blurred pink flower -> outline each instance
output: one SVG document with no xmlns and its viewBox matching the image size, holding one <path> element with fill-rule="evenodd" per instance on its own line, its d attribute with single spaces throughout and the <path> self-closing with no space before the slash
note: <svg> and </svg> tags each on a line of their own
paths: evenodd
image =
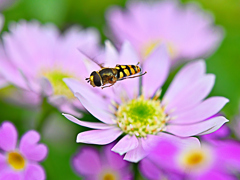
<svg viewBox="0 0 240 180">
<path fill-rule="evenodd" d="M 0 11 L 1 11 L 8 8 L 10 6 L 18 0 L 0 0 Z"/>
<path fill-rule="evenodd" d="M 166 139 L 175 143 L 183 145 L 189 143 L 194 143 L 199 144 L 199 140 L 190 136 L 202 135 L 214 132 L 228 121 L 225 117 L 220 116 L 209 118 L 221 110 L 224 105 L 228 102 L 228 99 L 221 97 L 212 97 L 204 100 L 210 92 L 214 84 L 215 76 L 211 74 L 206 74 L 205 69 L 205 64 L 203 60 L 199 60 L 188 64 L 179 71 L 161 100 L 159 99 L 160 93 L 159 89 L 162 87 L 168 75 L 170 63 L 165 46 L 160 46 L 141 64 L 143 72 L 147 71 L 147 74 L 139 78 L 127 79 L 116 83 L 112 88 L 98 89 L 78 82 L 72 79 L 65 79 L 65 81 L 86 109 L 94 116 L 103 123 L 97 123 L 81 121 L 68 114 L 64 114 L 65 117 L 79 125 L 95 129 L 85 132 L 79 133 L 77 137 L 77 142 L 102 145 L 110 143 L 117 139 L 120 135 L 125 134 L 125 136 L 111 149 L 121 155 L 126 154 L 124 159 L 133 162 L 137 162 L 146 156 L 148 152 L 156 143 L 160 139 Z M 105 67 L 113 67 L 117 64 L 126 65 L 135 65 L 139 60 L 137 54 L 129 43 L 124 43 L 119 55 L 116 51 L 113 46 L 106 46 L 106 57 L 108 57 L 105 62 Z M 94 70 L 99 70 L 99 68 L 94 62 L 89 60 L 89 74 Z M 138 96 L 141 89 L 142 95 Z M 139 80 L 142 80 L 140 88 Z"/>
<path fill-rule="evenodd" d="M 130 41 L 144 60 L 159 44 L 164 44 L 166 45 L 172 61 L 172 65 L 181 61 L 192 60 L 201 57 L 206 57 L 212 53 L 219 45 L 223 37 L 223 32 L 221 28 L 213 26 L 213 19 L 210 15 L 205 13 L 194 4 L 182 5 L 176 1 L 171 1 L 153 2 L 131 2 L 127 4 L 127 10 L 122 10 L 116 6 L 112 8 L 107 15 L 108 23 L 113 33 L 113 38 L 117 44 L 121 44 L 126 40 Z"/>
<path fill-rule="evenodd" d="M 80 30 L 76 27 L 70 29 L 62 36 L 53 24 L 41 25 L 35 21 L 29 22 L 21 21 L 21 22 L 13 24 L 9 27 L 10 33 L 5 33 L 3 36 L 4 47 L 6 51 L 7 58 L 0 61 L 0 73 L 2 73 L 9 83 L 11 83 L 20 88 L 32 93 L 31 98 L 33 93 L 38 97 L 34 98 L 41 100 L 43 96 L 47 96 L 50 103 L 58 107 L 61 111 L 65 112 L 74 113 L 73 107 L 83 108 L 81 105 L 76 99 L 70 90 L 62 80 L 64 78 L 75 78 L 81 81 L 86 78 L 83 76 L 85 69 L 83 62 L 83 57 L 76 48 L 83 46 L 90 51 L 97 51 L 98 47 L 97 47 L 99 40 L 98 34 L 94 29 Z"/>
<path fill-rule="evenodd" d="M 7 82 L 1 74 L 0 75 L 0 90 L 3 86 L 4 88 L 8 83 Z M 0 14 L 0 32 L 1 32 L 4 21 L 4 17 Z M 0 59 L 4 58 L 4 55 L 6 54 L 4 54 L 2 45 L 0 43 Z"/>
<path fill-rule="evenodd" d="M 73 157 L 72 161 L 72 165 L 77 174 L 78 174 L 88 180 L 103 179 L 114 179 L 119 180 L 124 179 L 128 180 L 133 179 L 133 175 L 131 173 L 130 168 L 130 164 L 127 162 L 123 160 L 121 156 L 111 151 L 112 145 L 109 145 L 104 147 L 103 152 L 99 153 L 95 148 L 87 147 L 85 147 L 81 148 L 79 152 Z"/>
<path fill-rule="evenodd" d="M 202 143 L 202 147 L 189 146 L 183 148 L 174 144 L 170 142 L 164 141 L 160 142 L 152 152 L 144 159 L 140 163 L 140 170 L 143 175 L 148 179 L 156 179 L 165 176 L 166 178 L 177 179 L 181 180 L 182 179 L 196 180 L 215 179 L 222 180 L 229 179 L 237 179 L 236 175 L 240 170 L 240 143 L 236 141 L 227 140 L 225 141 L 218 141 L 218 143 L 210 144 Z"/>
<path fill-rule="evenodd" d="M 13 124 L 9 122 L 3 122 L 0 128 L 0 151 L 1 149 L 0 156 L 0 180 L 8 180 L 12 179 L 17 180 L 31 180 L 35 179 L 38 180 L 42 180 L 46 179 L 44 169 L 37 163 L 47 157 L 47 147 L 43 144 L 39 144 L 40 137 L 39 133 L 33 130 L 28 131 L 27 133 L 23 135 L 18 146 L 17 143 L 18 137 L 17 132 Z"/>
</svg>

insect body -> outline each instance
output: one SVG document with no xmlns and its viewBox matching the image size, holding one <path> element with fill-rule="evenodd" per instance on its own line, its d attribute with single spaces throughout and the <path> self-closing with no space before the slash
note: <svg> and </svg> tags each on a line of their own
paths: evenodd
<svg viewBox="0 0 240 180">
<path fill-rule="evenodd" d="M 140 73 L 141 72 L 141 68 L 137 65 L 116 65 L 116 67 L 114 68 L 105 68 L 102 66 L 100 66 L 102 69 L 98 71 L 94 71 L 91 73 L 89 78 L 86 78 L 86 79 L 93 87 L 97 86 L 98 87 L 102 87 L 102 89 L 106 87 L 109 87 L 113 85 L 118 81 L 130 78 L 133 78 L 141 76 L 145 74 L 146 74 L 146 72 L 142 74 L 138 75 L 136 75 L 134 74 Z M 111 84 L 108 86 L 103 86 L 107 84 Z M 133 76 L 131 75 L 135 75 Z"/>
</svg>

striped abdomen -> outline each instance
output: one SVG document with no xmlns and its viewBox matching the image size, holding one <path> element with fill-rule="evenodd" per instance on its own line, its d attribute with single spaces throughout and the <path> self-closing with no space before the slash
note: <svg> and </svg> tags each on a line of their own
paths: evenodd
<svg viewBox="0 0 240 180">
<path fill-rule="evenodd" d="M 120 79 L 124 77 L 130 76 L 138 73 L 141 72 L 141 68 L 139 66 L 135 65 L 118 65 L 114 68 L 117 69 L 118 73 L 117 74 L 117 78 Z"/>
</svg>

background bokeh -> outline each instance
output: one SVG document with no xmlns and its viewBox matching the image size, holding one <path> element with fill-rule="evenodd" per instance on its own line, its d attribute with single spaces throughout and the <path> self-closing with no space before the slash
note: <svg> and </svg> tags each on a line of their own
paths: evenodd
<svg viewBox="0 0 240 180">
<path fill-rule="evenodd" d="M 216 24 L 224 28 L 225 38 L 217 51 L 207 59 L 207 72 L 212 73 L 216 75 L 216 83 L 210 96 L 224 96 L 230 99 L 230 103 L 227 104 L 222 111 L 230 121 L 229 125 L 234 124 L 234 117 L 239 113 L 240 91 L 240 2 L 239 0 L 182 0 L 183 3 L 193 2 L 197 4 L 208 12 L 213 15 Z M 73 25 L 78 25 L 84 27 L 94 27 L 99 30 L 102 38 L 102 43 L 107 37 L 105 14 L 108 7 L 116 5 L 124 7 L 127 0 L 77 0 L 17 0 L 10 6 L 2 11 L 5 18 L 3 33 L 8 30 L 9 24 L 14 21 L 18 21 L 22 19 L 31 20 L 35 19 L 43 23 L 53 23 L 58 26 L 60 30 L 64 32 L 64 30 Z M 50 117 L 40 132 L 43 136 L 42 142 L 47 144 L 49 148 L 49 153 L 48 158 L 42 163 L 47 173 L 47 179 L 54 179 L 63 180 L 67 179 L 74 180 L 79 178 L 72 170 L 70 164 L 71 157 L 82 144 L 75 143 L 76 134 L 84 128 L 77 125 L 67 120 L 56 109 Z M 8 103 L 4 99 L 5 95 L 11 90 L 11 86 L 0 90 L 0 121 L 9 120 L 13 122 L 21 135 L 26 131 L 34 127 L 32 122 L 40 117 L 39 111 L 24 108 Z M 175 70 L 169 78 L 169 82 L 172 77 L 177 70 Z M 91 118 L 90 114 L 85 116 L 86 119 Z"/>
</svg>

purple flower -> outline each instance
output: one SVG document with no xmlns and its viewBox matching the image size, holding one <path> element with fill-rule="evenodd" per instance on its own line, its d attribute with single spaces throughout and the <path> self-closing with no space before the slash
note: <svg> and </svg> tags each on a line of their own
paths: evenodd
<svg viewBox="0 0 240 180">
<path fill-rule="evenodd" d="M 95 148 L 87 147 L 85 147 L 81 148 L 79 152 L 73 157 L 72 162 L 73 167 L 76 172 L 81 176 L 88 180 L 105 179 L 124 179 L 128 180 L 133 179 L 132 176 L 129 163 L 123 160 L 120 155 L 117 154 L 113 152 L 111 152 L 112 145 L 107 145 L 109 146 L 104 147 L 103 152 L 99 153 Z"/>
<path fill-rule="evenodd" d="M 46 179 L 44 169 L 37 163 L 43 160 L 47 154 L 47 147 L 43 144 L 39 144 L 40 136 L 37 131 L 31 130 L 27 132 L 27 133 L 23 135 L 18 146 L 17 141 L 18 137 L 17 132 L 13 124 L 9 122 L 3 122 L 0 128 L 0 180 L 10 180 L 8 179 L 20 180 L 24 179 L 25 180 L 42 180 Z"/>
<path fill-rule="evenodd" d="M 41 25 L 35 21 L 29 22 L 21 21 L 21 22 L 13 24 L 9 27 L 10 33 L 5 33 L 3 36 L 3 40 L 7 57 L 9 59 L 1 59 L 0 64 L 0 71 L 8 81 L 16 86 L 29 92 L 33 92 L 36 96 L 40 96 L 42 98 L 35 98 L 41 101 L 43 96 L 47 96 L 50 103 L 56 106 L 61 110 L 65 112 L 74 113 L 73 106 L 76 107 L 83 108 L 66 85 L 62 80 L 64 78 L 74 78 L 80 80 L 84 78 L 82 75 L 86 71 L 83 62 L 83 57 L 76 48 L 83 46 L 93 53 L 99 48 L 97 46 L 99 39 L 97 32 L 93 29 L 83 30 L 79 31 L 78 27 L 71 28 L 63 35 L 61 35 L 53 24 Z"/>
<path fill-rule="evenodd" d="M 118 82 L 111 88 L 99 89 L 79 83 L 72 79 L 65 79 L 65 81 L 86 109 L 93 115 L 102 122 L 97 123 L 81 121 L 68 114 L 64 114 L 66 118 L 73 122 L 83 126 L 95 129 L 77 134 L 77 142 L 102 145 L 110 143 L 117 139 L 120 135 L 124 134 L 124 136 L 111 150 L 121 155 L 126 154 L 123 159 L 134 162 L 137 162 L 146 156 L 148 152 L 156 143 L 160 139 L 166 139 L 182 146 L 189 143 L 195 143 L 199 145 L 199 140 L 190 136 L 202 135 L 214 132 L 228 121 L 225 117 L 220 116 L 209 118 L 221 110 L 224 105 L 228 102 L 228 99 L 221 97 L 213 97 L 205 99 L 210 92 L 214 84 L 215 76 L 211 74 L 206 74 L 204 61 L 200 60 L 190 63 L 185 66 L 178 72 L 162 99 L 159 99 L 160 93 L 159 89 L 161 88 L 168 75 L 170 63 L 165 46 L 160 46 L 141 64 L 143 72 L 147 71 L 147 74 L 139 78 L 128 79 Z M 139 60 L 138 56 L 129 43 L 125 43 L 122 48 L 119 55 L 112 46 L 107 46 L 106 51 L 106 56 L 112 61 L 106 61 L 105 67 L 113 67 L 117 64 L 127 65 L 125 64 L 136 65 Z M 90 61 L 87 63 L 95 70 L 100 70 L 94 62 Z M 141 80 L 141 88 L 138 82 Z M 142 95 L 138 95 L 141 89 Z"/>
<path fill-rule="evenodd" d="M 159 143 L 153 151 L 144 159 L 140 163 L 140 170 L 143 175 L 148 179 L 155 179 L 158 177 L 166 176 L 167 178 L 174 177 L 174 179 L 195 179 L 199 180 L 210 179 L 217 179 L 221 180 L 228 179 L 237 179 L 236 174 L 238 172 L 240 172 L 240 154 L 239 156 L 240 148 L 240 144 L 239 142 L 227 140 L 228 141 L 224 141 L 212 144 L 205 144 L 201 147 L 190 146 L 183 148 L 174 144 L 170 142 L 163 141 Z"/>
<path fill-rule="evenodd" d="M 116 7 L 112 8 L 107 15 L 108 23 L 114 35 L 116 44 L 121 44 L 126 40 L 130 41 L 137 50 L 140 56 L 144 59 L 160 44 L 164 44 L 166 45 L 172 61 L 172 64 L 182 61 L 190 60 L 209 55 L 218 47 L 223 35 L 222 29 L 218 27 L 213 27 L 213 19 L 210 15 L 203 12 L 198 7 L 191 4 L 186 5 L 182 8 L 178 1 L 165 1 L 161 2 L 130 2 L 127 6 L 127 10 L 122 10 Z"/>
</svg>

